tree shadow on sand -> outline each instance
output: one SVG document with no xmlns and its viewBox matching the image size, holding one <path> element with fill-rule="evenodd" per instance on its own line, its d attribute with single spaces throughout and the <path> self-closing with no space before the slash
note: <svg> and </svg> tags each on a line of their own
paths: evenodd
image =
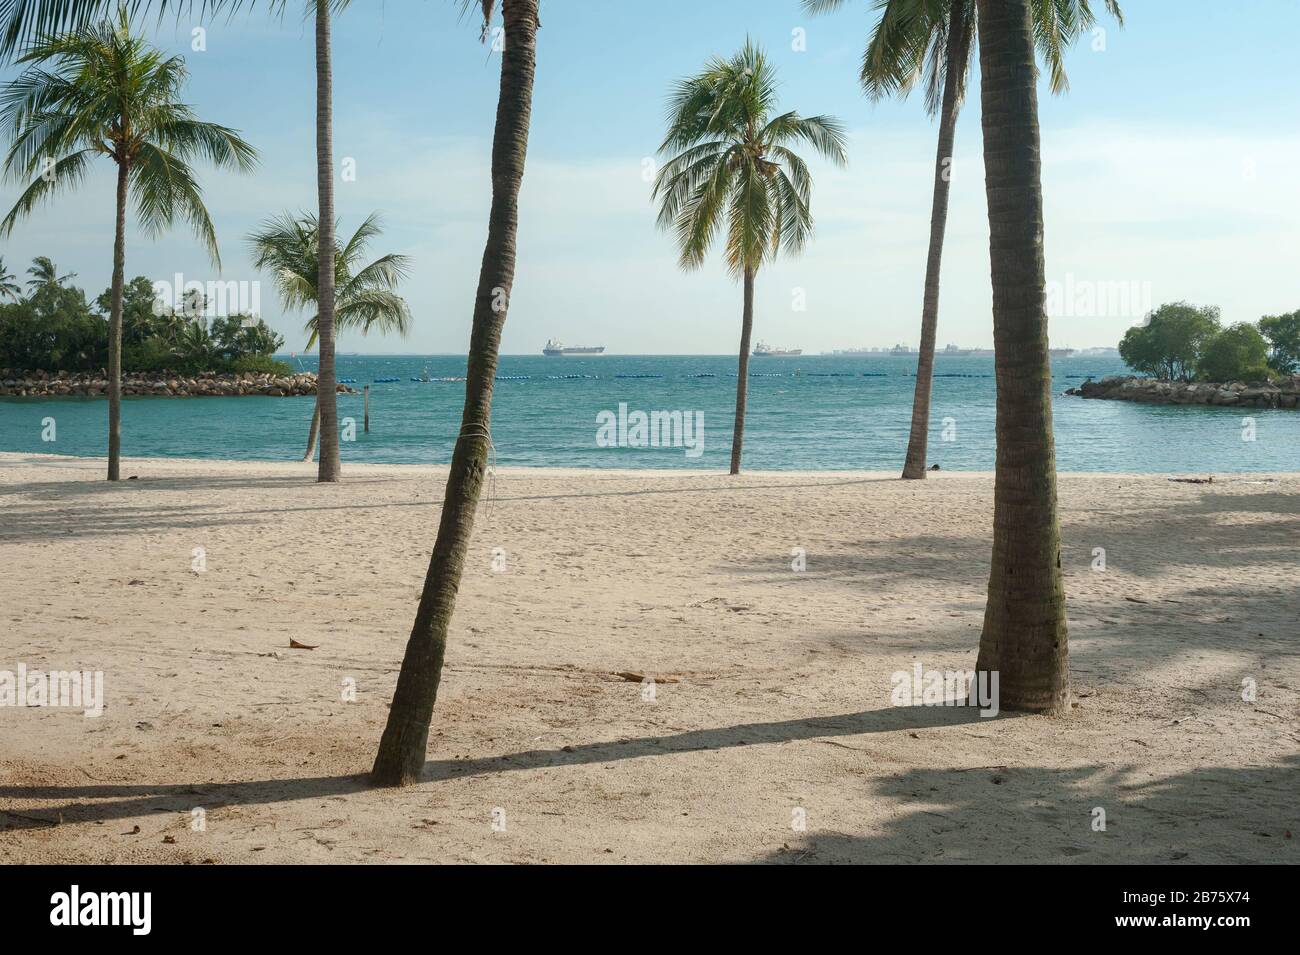
<svg viewBox="0 0 1300 955">
<path fill-rule="evenodd" d="M 956 707 L 890 707 L 879 710 L 693 730 L 668 735 L 593 742 L 556 749 L 537 749 L 474 759 L 441 759 L 425 762 L 422 784 L 523 770 L 586 765 L 693 752 L 904 730 L 938 728 L 968 724 L 981 719 L 976 709 Z M 55 804 L 18 812 L 0 807 L 0 823 L 10 829 L 113 820 L 157 812 L 188 812 L 197 805 L 210 809 L 235 805 L 260 805 L 358 793 L 370 789 L 364 774 L 209 783 L 53 785 L 0 785 L 0 800 L 44 800 Z"/>
<path fill-rule="evenodd" d="M 765 863 L 1032 862 L 1061 863 L 1300 862 L 1290 832 L 1297 827 L 1295 792 L 1300 753 L 1275 766 L 1200 767 L 1162 779 L 1140 766 L 916 768 L 867 781 L 861 800 L 886 800 L 903 809 L 873 832 L 819 831 L 816 800 L 806 804 L 809 831 L 791 834 L 783 846 L 752 860 Z M 694 730 L 664 736 L 624 739 L 470 759 L 435 759 L 426 764 L 421 786 L 455 779 L 545 768 L 552 769 L 803 740 L 820 740 L 912 729 L 942 730 L 980 721 L 976 709 L 948 707 L 894 707 L 873 711 Z M 371 790 L 362 774 L 190 784 L 0 785 L 0 800 L 43 800 L 38 808 L 0 809 L 0 831 L 105 822 L 157 813 L 187 813 L 194 807 L 257 806 L 334 797 L 386 798 L 387 790 Z M 1097 808 L 1105 811 L 1106 831 L 1093 830 Z M 862 786 L 861 776 L 845 775 L 845 787 Z"/>
<path fill-rule="evenodd" d="M 817 806 L 806 805 L 808 832 L 793 835 L 781 848 L 753 860 L 768 863 L 1068 863 L 1073 864 L 1300 863 L 1294 832 L 1300 822 L 1295 795 L 1300 752 L 1277 766 L 1204 766 L 1159 779 L 1140 766 L 1018 767 L 970 771 L 918 768 L 874 781 L 866 798 L 883 797 L 906 807 L 906 811 L 870 833 L 817 832 Z M 1105 831 L 1093 830 L 1100 809 L 1104 813 Z"/>
</svg>

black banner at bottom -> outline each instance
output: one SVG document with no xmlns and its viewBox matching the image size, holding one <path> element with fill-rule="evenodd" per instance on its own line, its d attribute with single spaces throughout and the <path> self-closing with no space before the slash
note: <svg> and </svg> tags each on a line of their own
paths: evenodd
<svg viewBox="0 0 1300 955">
<path fill-rule="evenodd" d="M 1229 945 L 1240 932 L 1286 925 L 1281 906 L 1293 874 L 1284 867 L 981 867 L 977 877 L 958 867 L 873 868 L 866 872 L 838 872 L 839 889 L 782 875 L 748 884 L 730 872 L 725 886 L 714 882 L 718 873 L 700 872 L 701 889 L 679 896 L 652 892 L 661 873 L 603 874 L 599 884 L 571 883 L 559 894 L 550 880 L 530 886 L 531 876 L 420 870 L 408 867 L 200 866 L 162 867 L 7 867 L 0 871 L 0 910 L 5 912 L 6 941 L 76 932 L 84 942 L 92 935 L 116 941 L 198 939 L 204 942 L 331 941 L 363 929 L 371 943 L 386 925 L 402 937 L 451 902 L 463 932 L 466 915 L 474 923 L 542 926 L 579 918 L 586 938 L 607 924 L 617 931 L 659 936 L 667 921 L 708 919 L 716 934 L 737 935 L 777 920 L 793 920 L 814 932 L 821 925 L 843 933 L 847 917 L 855 933 L 873 933 L 906 923 L 914 934 L 927 925 L 947 939 L 963 938 L 972 926 L 1020 932 L 1041 922 L 1072 939 L 1104 934 L 1186 938 L 1193 932 Z M 675 890 L 692 877 L 678 872 L 664 889 Z M 763 916 L 748 925 L 761 892 Z"/>
</svg>

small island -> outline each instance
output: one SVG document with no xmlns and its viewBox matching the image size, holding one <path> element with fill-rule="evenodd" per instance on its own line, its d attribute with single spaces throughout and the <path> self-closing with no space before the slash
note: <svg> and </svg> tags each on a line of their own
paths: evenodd
<svg viewBox="0 0 1300 955">
<path fill-rule="evenodd" d="M 1220 321 L 1220 310 L 1215 306 L 1195 306 L 1184 302 L 1166 303 L 1148 314 L 1141 325 L 1129 329 L 1119 344 L 1119 356 L 1140 375 L 1114 375 L 1066 390 L 1066 396 L 1157 403 L 1292 409 L 1300 408 L 1300 310 L 1261 318 L 1258 323 L 1240 322 L 1224 328 Z"/>
<path fill-rule="evenodd" d="M 196 291 L 186 295 L 176 308 L 158 299 L 153 285 L 146 277 L 136 277 L 124 287 L 123 315 L 122 390 L 123 396 L 210 397 L 258 395 L 275 397 L 316 395 L 316 374 L 295 371 L 272 355 L 285 343 L 259 316 L 243 314 L 215 315 L 206 298 Z M 111 290 L 104 291 L 92 306 L 83 290 L 72 285 L 73 275 L 61 275 L 49 257 L 37 257 L 29 271 L 28 294 L 22 295 L 17 285 L 6 283 L 8 302 L 0 301 L 0 397 L 106 397 L 109 389 L 108 354 L 108 318 Z M 339 392 L 352 392 L 345 384 L 339 384 Z"/>
</svg>

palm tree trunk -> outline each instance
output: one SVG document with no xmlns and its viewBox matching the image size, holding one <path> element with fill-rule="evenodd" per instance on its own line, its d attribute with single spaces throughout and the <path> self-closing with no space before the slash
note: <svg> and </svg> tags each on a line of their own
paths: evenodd
<svg viewBox="0 0 1300 955">
<path fill-rule="evenodd" d="M 1045 293 L 1042 199 L 1034 40 L 1028 0 L 979 0 L 979 34 L 983 139 L 989 222 L 997 396 L 993 547 L 987 604 L 977 663 L 978 671 L 999 671 L 1001 709 L 1060 714 L 1068 707 L 1069 685 L 1065 604 L 1061 572 Z"/>
<path fill-rule="evenodd" d="M 906 479 L 923 479 L 926 474 L 926 461 L 939 300 L 941 263 L 946 227 L 955 126 L 960 106 L 959 92 L 967 63 L 970 35 L 966 18 L 968 0 L 954 0 L 951 9 L 946 50 L 946 67 L 935 169 L 929 244 L 924 289 L 921 333 L 910 435 L 902 477 Z"/>
<path fill-rule="evenodd" d="M 316 0 L 317 125 L 318 229 L 319 256 L 317 294 L 319 353 L 317 399 L 320 411 L 320 447 L 318 482 L 338 482 L 340 471 L 335 359 L 335 288 L 334 281 L 335 247 L 334 180 L 333 175 L 331 30 L 329 0 Z"/>
<path fill-rule="evenodd" d="M 747 400 L 748 376 L 748 366 L 750 355 L 753 318 L 753 305 L 755 270 L 747 267 L 744 273 L 744 293 L 742 319 L 742 334 L 740 344 L 735 415 L 730 465 L 730 475 L 736 475 L 740 473 L 743 442 L 744 423 Z"/>
<path fill-rule="evenodd" d="M 314 455 L 320 421 L 320 398 L 318 389 L 311 422 L 308 441 L 306 451 L 302 460 L 309 463 Z"/>
<path fill-rule="evenodd" d="M 424 765 L 429 727 L 437 694 L 451 617 L 489 455 L 492 393 L 501 335 L 512 288 L 516 260 L 517 200 L 525 163 L 535 65 L 538 0 L 503 0 L 505 42 L 492 154 L 492 201 L 487 239 L 477 289 L 467 367 L 466 395 L 461 428 L 453 452 L 438 532 L 412 631 L 407 644 L 387 722 L 372 771 L 372 781 L 379 785 L 404 785 L 417 781 Z"/>
<path fill-rule="evenodd" d="M 129 169 L 124 161 L 118 167 L 114 253 L 110 308 L 108 390 L 108 458 L 107 479 L 114 482 L 120 480 L 121 372 L 125 254 L 125 223 L 128 194 Z"/>
</svg>

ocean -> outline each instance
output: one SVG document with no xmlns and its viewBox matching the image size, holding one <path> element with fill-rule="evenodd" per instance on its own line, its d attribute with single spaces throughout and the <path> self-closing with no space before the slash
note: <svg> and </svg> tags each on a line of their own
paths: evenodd
<svg viewBox="0 0 1300 955">
<path fill-rule="evenodd" d="M 733 424 L 736 356 L 537 356 L 502 356 L 495 393 L 493 435 L 497 464 L 545 467 L 727 469 Z M 898 470 L 905 458 L 916 358 L 863 355 L 752 358 L 743 466 L 756 470 Z M 1054 420 L 1058 467 L 1062 471 L 1165 472 L 1169 473 L 1300 470 L 1300 411 L 1144 405 L 1067 397 L 1060 393 L 1087 378 L 1127 372 L 1118 358 L 1065 356 L 1053 359 Z M 410 380 L 464 376 L 464 356 L 338 356 L 339 377 L 353 380 L 359 394 L 339 396 L 340 417 L 355 419 L 355 439 L 341 443 L 342 460 L 379 463 L 447 463 L 458 430 L 464 394 L 463 382 Z M 311 397 L 124 398 L 123 456 L 297 461 L 303 453 L 312 409 Z M 936 365 L 928 462 L 947 470 L 991 470 L 994 463 L 995 386 L 992 356 L 938 356 Z M 0 450 L 102 457 L 107 452 L 105 399 L 0 399 Z M 681 412 L 683 424 L 702 423 L 702 450 L 693 426 L 686 442 L 677 427 L 656 446 L 640 446 L 636 412 Z M 363 433 L 361 386 L 371 383 L 371 431 Z M 316 357 L 285 358 L 296 368 L 315 371 Z"/>
</svg>

